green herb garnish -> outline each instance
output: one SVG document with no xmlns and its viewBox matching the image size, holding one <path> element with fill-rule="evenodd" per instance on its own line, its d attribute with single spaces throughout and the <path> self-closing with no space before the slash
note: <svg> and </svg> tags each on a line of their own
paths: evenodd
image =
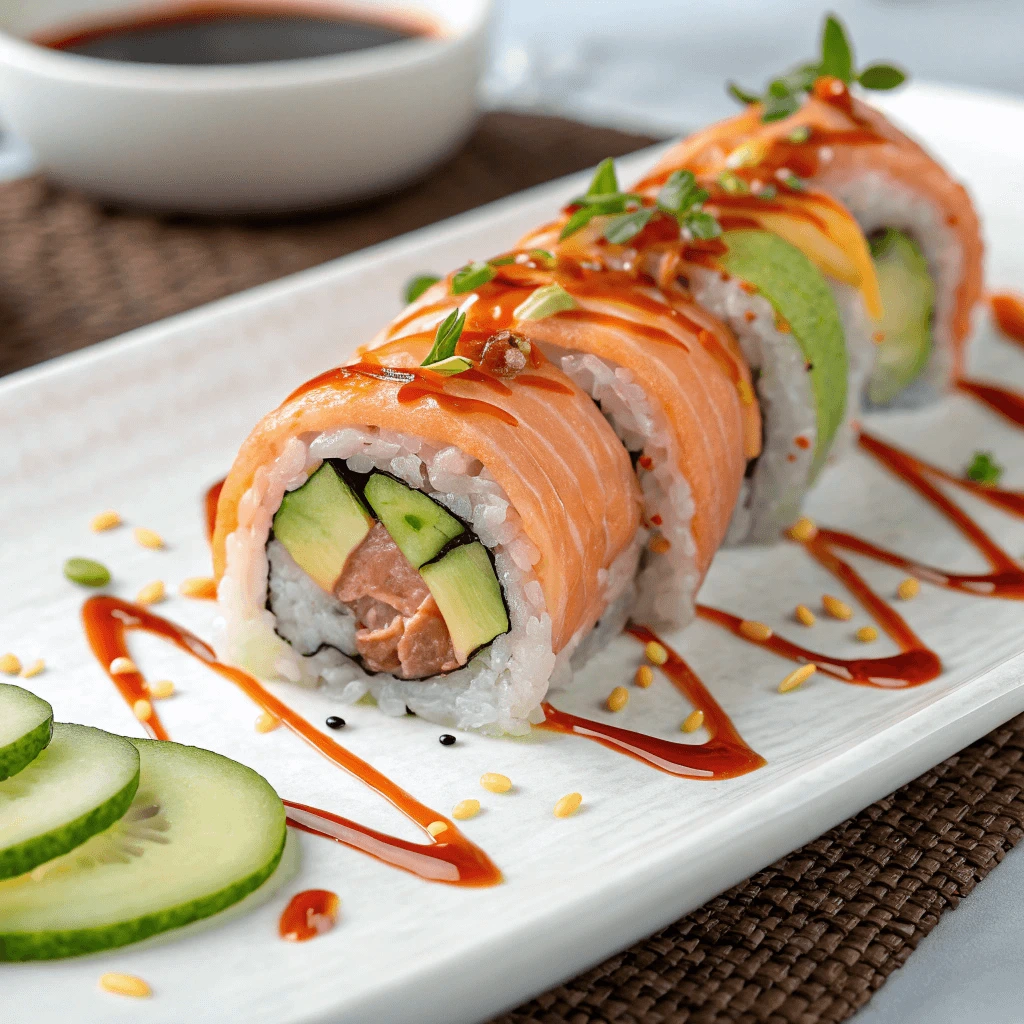
<svg viewBox="0 0 1024 1024">
<path fill-rule="evenodd" d="M 836 78 L 848 85 L 857 82 L 866 89 L 885 90 L 896 88 L 906 80 L 906 73 L 896 66 L 885 63 L 876 63 L 857 71 L 852 46 L 843 25 L 835 15 L 829 14 L 825 20 L 822 33 L 819 60 L 815 63 L 804 64 L 773 80 L 761 96 L 731 82 L 726 85 L 728 93 L 743 104 L 762 103 L 762 121 L 769 122 L 787 117 L 798 109 L 818 78 L 828 76 Z"/>
<path fill-rule="evenodd" d="M 490 263 L 472 262 L 462 268 L 453 275 L 451 286 L 451 294 L 461 294 L 472 291 L 493 279 L 495 275 L 494 265 Z M 513 258 L 509 258 L 507 262 L 512 262 Z"/>
<path fill-rule="evenodd" d="M 708 191 L 698 184 L 693 173 L 687 170 L 677 170 L 672 173 L 660 190 L 656 199 L 657 209 L 675 218 L 683 231 L 688 232 L 692 238 L 704 240 L 716 237 L 722 232 L 720 226 L 714 217 L 703 210 L 703 204 L 709 197 Z"/>
<path fill-rule="evenodd" d="M 430 364 L 428 369 L 446 376 L 454 376 L 472 368 L 474 364 L 470 359 L 458 355 L 454 355 Z"/>
<path fill-rule="evenodd" d="M 105 565 L 94 560 L 80 557 L 73 557 L 66 560 L 63 566 L 63 574 L 69 580 L 79 585 L 96 588 L 103 587 L 111 581 L 111 574 Z"/>
<path fill-rule="evenodd" d="M 968 479 L 984 486 L 995 486 L 1003 476 L 1004 468 L 995 461 L 991 452 L 985 451 L 976 451 L 967 469 L 965 474 Z"/>
<path fill-rule="evenodd" d="M 421 365 L 425 367 L 450 359 L 455 355 L 455 350 L 464 327 L 466 318 L 466 312 L 456 308 L 438 325 L 432 348 Z"/>
<path fill-rule="evenodd" d="M 538 288 L 513 311 L 514 318 L 521 320 L 535 320 L 542 319 L 560 312 L 572 309 L 577 307 L 577 302 L 566 290 L 556 283 Z"/>
<path fill-rule="evenodd" d="M 412 303 L 434 284 L 440 280 L 440 277 L 433 275 L 420 275 L 410 280 L 406 285 L 404 291 L 404 296 L 406 304 Z"/>
<path fill-rule="evenodd" d="M 580 207 L 572 213 L 560 232 L 559 241 L 563 240 L 585 227 L 596 216 L 642 211 L 642 197 L 634 193 L 620 193 L 613 160 L 608 158 L 599 163 L 587 192 L 583 195 L 574 199 L 572 204 Z M 636 234 L 645 224 L 641 224 L 632 234 Z M 613 221 L 605 231 L 612 230 Z"/>
<path fill-rule="evenodd" d="M 543 260 L 549 262 L 554 262 L 555 258 L 554 254 L 545 249 L 540 248 L 530 249 L 528 254 L 534 258 Z"/>
</svg>

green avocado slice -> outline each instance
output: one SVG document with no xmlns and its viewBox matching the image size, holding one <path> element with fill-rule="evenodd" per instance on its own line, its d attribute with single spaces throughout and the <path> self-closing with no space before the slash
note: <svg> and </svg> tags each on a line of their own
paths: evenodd
<svg viewBox="0 0 1024 1024">
<path fill-rule="evenodd" d="M 445 545 L 465 531 L 463 524 L 427 495 L 386 474 L 374 473 L 367 481 L 364 492 L 365 499 L 406 558 L 417 569 L 438 555 Z"/>
<path fill-rule="evenodd" d="M 838 430 L 843 422 L 847 407 L 848 361 L 845 337 L 838 309 L 830 288 L 819 269 L 797 248 L 778 236 L 761 230 L 740 229 L 724 232 L 721 237 L 728 249 L 720 258 L 721 265 L 732 275 L 754 286 L 790 326 L 794 338 L 810 367 L 810 379 L 816 407 L 817 435 L 811 470 L 812 480 L 822 467 Z"/>
<path fill-rule="evenodd" d="M 456 654 L 461 662 L 466 660 L 472 652 L 509 630 L 509 621 L 500 586 L 488 554 L 482 543 L 475 541 L 454 548 L 434 562 L 424 565 L 420 571 L 446 623 Z"/>
<path fill-rule="evenodd" d="M 324 462 L 299 489 L 286 493 L 273 521 L 274 536 L 287 549 L 298 565 L 326 591 L 332 592 L 352 551 L 360 544 L 372 527 L 374 521 L 359 497 L 329 462 Z"/>
<path fill-rule="evenodd" d="M 898 393 L 914 381 L 925 369 L 932 351 L 932 325 L 935 300 L 935 287 L 927 262 L 915 242 L 902 232 L 889 229 L 871 241 L 870 246 L 878 280 L 884 312 L 878 328 L 884 338 L 877 347 L 875 364 L 868 384 L 867 397 L 872 404 L 881 406 L 890 403 Z"/>
</svg>

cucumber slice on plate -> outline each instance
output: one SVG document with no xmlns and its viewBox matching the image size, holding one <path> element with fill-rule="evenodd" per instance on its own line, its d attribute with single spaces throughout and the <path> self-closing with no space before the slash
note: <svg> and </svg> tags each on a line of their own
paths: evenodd
<svg viewBox="0 0 1024 1024">
<path fill-rule="evenodd" d="M 275 872 L 286 840 L 285 810 L 278 796 L 267 782 L 252 770 L 213 752 L 164 741 L 132 740 L 141 755 L 141 779 L 138 792 L 127 814 L 111 828 L 74 851 L 27 876 L 0 883 L 0 961 L 48 959 L 77 955 L 125 945 L 213 914 L 244 898 Z"/>
<path fill-rule="evenodd" d="M 11 684 L 0 684 L 0 782 L 18 773 L 35 758 L 50 742 L 52 727 L 52 708 L 48 703 L 27 690 Z"/>
<path fill-rule="evenodd" d="M 129 740 L 83 725 L 55 724 L 51 743 L 20 773 L 0 783 L 0 880 L 17 876 L 70 851 L 120 818 L 130 806 L 139 782 L 139 753 Z"/>
</svg>

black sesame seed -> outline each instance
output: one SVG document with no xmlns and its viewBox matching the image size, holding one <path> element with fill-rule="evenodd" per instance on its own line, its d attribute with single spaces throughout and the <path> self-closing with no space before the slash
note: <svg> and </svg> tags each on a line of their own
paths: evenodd
<svg viewBox="0 0 1024 1024">
<path fill-rule="evenodd" d="M 438 741 L 443 745 L 448 746 L 456 744 L 456 738 L 453 734 L 441 734 Z"/>
<path fill-rule="evenodd" d="M 342 729 L 347 724 L 343 718 L 336 716 L 329 716 L 326 720 L 326 725 L 332 729 Z"/>
</svg>

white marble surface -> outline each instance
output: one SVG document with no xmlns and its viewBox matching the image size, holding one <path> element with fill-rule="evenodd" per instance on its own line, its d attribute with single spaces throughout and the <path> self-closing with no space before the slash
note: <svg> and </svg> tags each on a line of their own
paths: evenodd
<svg viewBox="0 0 1024 1024">
<path fill-rule="evenodd" d="M 499 6 L 486 98 L 490 105 L 552 110 L 591 120 L 673 133 L 727 114 L 733 107 L 721 85 L 730 76 L 754 87 L 779 70 L 809 54 L 816 41 L 821 5 L 807 0 L 715 0 L 698 4 L 692 0 L 505 0 Z M 1024 1019 L 1020 996 L 1024 947 L 1024 850 L 1015 851 L 954 913 L 947 913 L 903 969 L 895 974 L 856 1019 L 857 1024 L 1016 1024 Z M 1024 4 L 1019 0 L 848 0 L 832 4 L 851 27 L 862 59 L 894 58 L 918 77 L 1024 94 L 1024 65 L 1019 54 L 1024 31 Z M 26 150 L 7 138 L 0 148 L 0 177 L 18 176 L 31 166 Z"/>
</svg>

